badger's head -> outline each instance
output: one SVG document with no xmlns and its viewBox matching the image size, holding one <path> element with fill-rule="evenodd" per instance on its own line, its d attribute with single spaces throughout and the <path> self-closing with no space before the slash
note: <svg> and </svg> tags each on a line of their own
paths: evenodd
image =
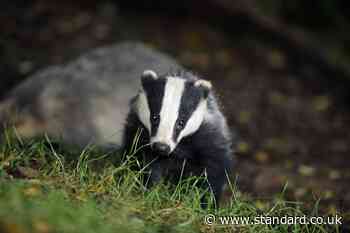
<svg viewBox="0 0 350 233">
<path fill-rule="evenodd" d="M 153 70 L 147 70 L 143 72 L 141 79 L 142 87 L 137 99 L 136 106 L 136 111 L 139 119 L 148 131 L 150 136 L 150 141 L 152 149 L 155 153 L 165 156 L 170 154 L 184 137 L 188 136 L 196 132 L 202 123 L 207 110 L 207 100 L 211 87 L 211 83 L 205 80 L 185 79 L 175 75 L 168 75 L 158 76 Z"/>
</svg>

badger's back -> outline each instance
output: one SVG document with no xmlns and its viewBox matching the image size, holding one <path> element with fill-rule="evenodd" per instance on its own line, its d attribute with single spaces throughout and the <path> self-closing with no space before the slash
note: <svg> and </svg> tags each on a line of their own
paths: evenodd
<svg viewBox="0 0 350 233">
<path fill-rule="evenodd" d="M 26 138 L 46 133 L 52 137 L 59 137 L 65 142 L 84 146 L 89 143 L 121 145 L 124 125 L 129 108 L 129 101 L 138 91 L 140 85 L 139 77 L 145 69 L 152 69 L 162 73 L 172 69 L 181 68 L 173 59 L 161 53 L 146 47 L 142 44 L 129 42 L 96 49 L 79 57 L 75 60 L 65 65 L 50 67 L 34 74 L 12 91 L 6 100 L 0 106 L 0 124 L 9 123 L 15 125 L 19 133 Z"/>
</svg>

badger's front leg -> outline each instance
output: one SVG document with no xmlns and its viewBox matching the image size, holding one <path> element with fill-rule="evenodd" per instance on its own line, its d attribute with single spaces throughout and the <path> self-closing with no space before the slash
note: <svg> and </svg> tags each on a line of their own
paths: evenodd
<svg viewBox="0 0 350 233">
<path fill-rule="evenodd" d="M 227 175 L 229 172 L 229 167 L 228 167 L 231 162 L 230 160 L 225 158 L 221 158 L 218 156 L 219 158 L 215 158 L 214 156 L 210 156 L 206 157 L 205 155 L 201 158 L 205 158 L 202 162 L 202 166 L 204 175 L 206 179 L 202 184 L 202 187 L 209 190 L 213 195 L 215 199 L 216 208 L 217 207 L 218 207 L 222 192 L 225 184 L 226 184 L 227 180 Z M 201 200 L 201 205 L 206 208 L 208 200 L 206 196 L 204 195 Z"/>
<path fill-rule="evenodd" d="M 194 141 L 196 148 L 195 157 L 200 165 L 202 172 L 206 177 L 206 181 L 202 183 L 202 187 L 207 189 L 211 191 L 214 196 L 216 205 L 217 207 L 225 184 L 231 171 L 233 163 L 232 164 L 233 157 L 231 147 L 231 142 L 227 138 L 223 137 L 221 133 L 213 130 L 206 130 L 211 134 L 205 134 L 200 132 L 195 136 Z M 202 199 L 202 206 L 206 207 L 207 203 L 205 195 Z M 203 142 L 203 139 L 210 139 L 210 142 Z"/>
<path fill-rule="evenodd" d="M 149 188 L 153 186 L 154 185 L 159 184 L 163 177 L 163 168 L 160 161 L 156 160 L 157 161 L 153 161 L 150 165 L 149 171 L 149 175 L 147 180 L 146 183 L 146 187 Z"/>
</svg>

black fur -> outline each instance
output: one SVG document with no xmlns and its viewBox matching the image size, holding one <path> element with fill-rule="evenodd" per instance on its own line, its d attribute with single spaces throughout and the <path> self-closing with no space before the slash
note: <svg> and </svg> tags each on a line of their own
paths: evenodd
<svg viewBox="0 0 350 233">
<path fill-rule="evenodd" d="M 147 99 L 150 107 L 150 115 L 152 123 L 151 126 L 152 126 L 151 130 L 152 134 L 156 132 L 159 125 L 159 114 L 161 110 L 162 101 L 164 93 L 164 89 L 166 84 L 166 79 L 163 78 L 158 80 L 154 80 L 152 77 L 146 76 L 142 78 L 142 85 L 147 95 Z"/>
</svg>

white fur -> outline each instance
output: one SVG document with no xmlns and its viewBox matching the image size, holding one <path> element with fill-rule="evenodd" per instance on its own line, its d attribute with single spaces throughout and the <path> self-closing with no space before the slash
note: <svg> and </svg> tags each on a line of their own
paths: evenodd
<svg viewBox="0 0 350 233">
<path fill-rule="evenodd" d="M 203 79 L 200 79 L 196 81 L 194 85 L 197 87 L 201 86 L 203 87 L 207 87 L 205 88 L 211 89 L 212 87 L 212 86 L 211 82 Z"/>
<path fill-rule="evenodd" d="M 145 70 L 142 75 L 143 76 L 150 76 L 154 79 L 157 79 L 158 77 L 158 76 L 155 71 L 151 70 Z"/>
<path fill-rule="evenodd" d="M 157 132 L 155 136 L 151 138 L 151 143 L 156 142 L 161 142 L 166 144 L 170 146 L 171 150 L 175 149 L 177 143 L 173 139 L 173 135 L 175 124 L 179 114 L 179 110 L 181 102 L 181 98 L 184 90 L 185 84 L 185 80 L 173 77 L 169 77 L 166 84 L 165 89 L 162 105 L 160 113 L 160 123 Z"/>
<path fill-rule="evenodd" d="M 202 123 L 207 110 L 207 104 L 206 100 L 201 100 L 201 101 L 194 112 L 192 114 L 190 118 L 187 122 L 184 129 L 181 131 L 178 137 L 177 142 L 181 142 L 179 141 L 184 137 L 192 134 L 198 130 L 201 124 Z"/>
<path fill-rule="evenodd" d="M 150 111 L 146 95 L 144 91 L 142 89 L 138 96 L 138 98 L 136 102 L 136 108 L 139 119 L 147 129 L 150 133 L 151 132 L 150 113 Z"/>
</svg>

